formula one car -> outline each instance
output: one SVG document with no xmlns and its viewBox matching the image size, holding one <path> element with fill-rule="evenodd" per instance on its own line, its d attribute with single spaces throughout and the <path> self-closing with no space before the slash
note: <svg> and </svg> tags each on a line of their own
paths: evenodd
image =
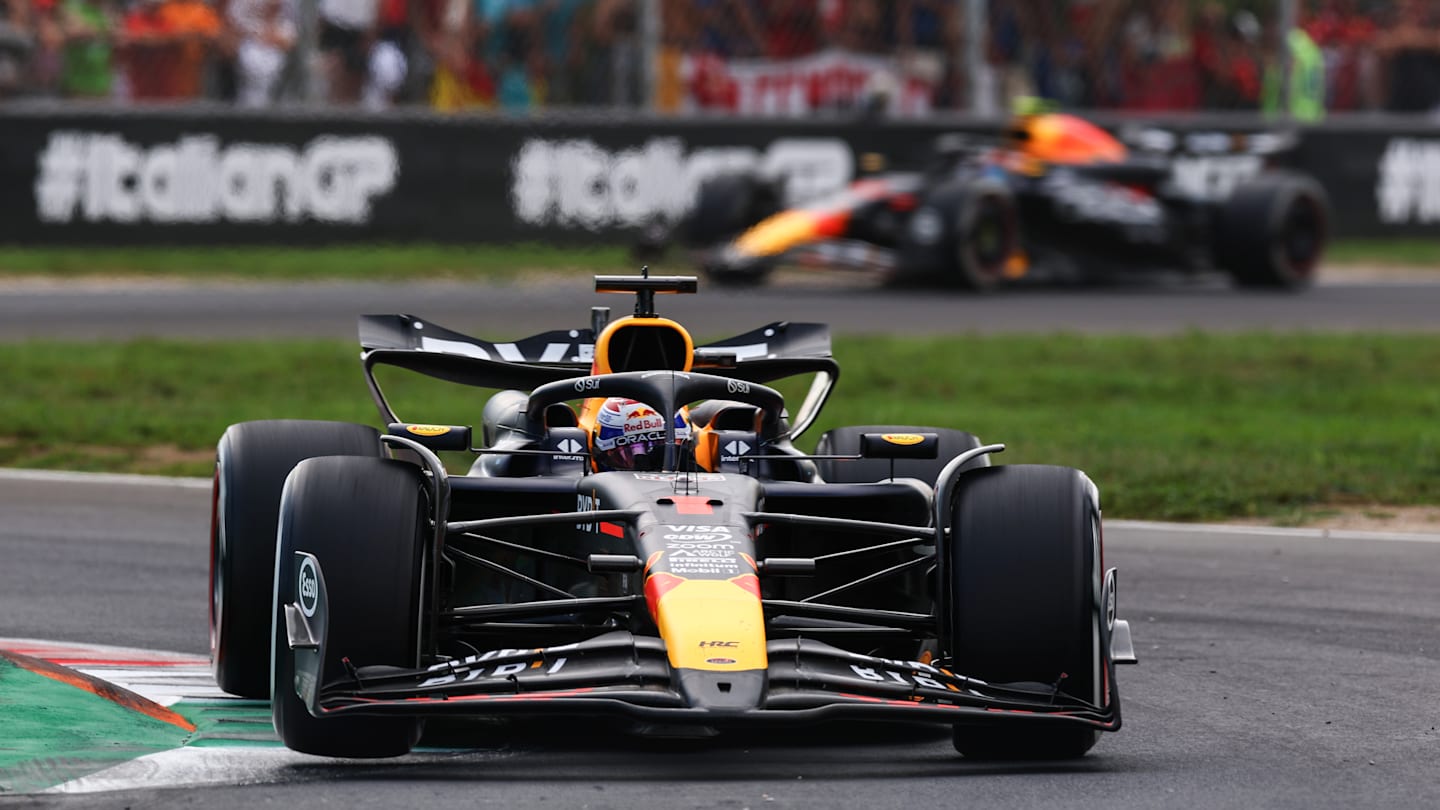
<svg viewBox="0 0 1440 810">
<path fill-rule="evenodd" d="M 695 735 L 733 727 L 875 719 L 952 725 L 956 749 L 971 757 L 1063 758 L 1084 755 L 1100 733 L 1122 726 L 1114 665 L 1135 661 L 1128 624 L 1116 618 L 1116 572 L 1104 569 L 1099 491 L 1081 471 L 1051 465 L 990 466 L 989 457 L 1005 449 L 961 431 L 896 425 L 845 427 L 826 432 L 810 455 L 795 448 L 839 378 L 825 325 L 781 322 L 698 348 L 682 325 L 654 313 L 655 294 L 695 292 L 695 278 L 597 276 L 597 291 L 635 294 L 635 315 L 615 319 L 596 307 L 590 328 L 548 332 L 511 343 L 487 343 L 406 314 L 361 316 L 362 368 L 387 429 L 342 423 L 275 420 L 231 425 L 218 444 L 212 532 L 211 663 L 222 690 L 272 701 L 274 725 L 287 747 L 323 756 L 399 756 L 417 744 L 425 718 L 452 715 L 608 716 Z M 455 383 L 497 390 L 483 406 L 478 447 L 470 427 L 401 421 L 376 379 L 379 366 L 392 366 Z M 792 416 L 770 381 L 813 374 L 808 393 Z M 439 452 L 472 453 L 466 474 L 449 474 Z"/>
<path fill-rule="evenodd" d="M 1266 169 L 1217 200 L 1175 182 L 1171 156 L 1132 154 L 1122 142 L 1084 119 L 1057 113 L 1020 116 L 1001 139 L 942 136 L 929 166 L 919 171 L 880 172 L 860 179 L 841 191 L 788 210 L 780 206 L 782 178 L 763 178 L 753 173 L 720 174 L 702 183 L 690 213 L 668 240 L 683 242 L 714 282 L 738 285 L 760 284 L 779 263 L 801 263 L 878 269 L 890 282 L 938 284 L 979 291 L 1022 277 L 1089 278 L 1118 269 L 1225 270 L 1244 287 L 1300 288 L 1312 281 L 1328 235 L 1328 200 L 1315 180 L 1293 173 Z M 1281 138 L 1233 138 L 1257 168 L 1264 165 Z"/>
</svg>

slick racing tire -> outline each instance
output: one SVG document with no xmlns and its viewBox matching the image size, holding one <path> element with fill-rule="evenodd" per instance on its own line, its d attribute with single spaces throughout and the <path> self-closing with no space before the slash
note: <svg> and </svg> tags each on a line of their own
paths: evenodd
<svg viewBox="0 0 1440 810">
<path fill-rule="evenodd" d="M 861 435 L 867 433 L 937 433 L 939 444 L 936 459 L 894 459 L 894 477 L 919 479 L 933 486 L 944 467 L 955 457 L 966 451 L 982 446 L 982 442 L 970 433 L 952 429 L 895 425 L 844 426 L 825 432 L 817 442 L 816 455 L 857 455 L 860 451 Z M 815 463 L 822 479 L 829 483 L 867 483 L 891 478 L 891 461 L 886 459 L 863 459 L 851 460 L 817 459 Z M 983 456 L 969 462 L 963 467 L 967 470 L 990 465 L 989 456 Z"/>
<path fill-rule="evenodd" d="M 331 681 L 347 678 L 346 658 L 355 667 L 378 665 L 412 668 L 418 667 L 418 628 L 422 594 L 421 555 L 427 533 L 428 504 L 419 467 L 407 462 L 377 458 L 327 457 L 308 460 L 297 466 L 285 485 L 277 546 L 272 713 L 275 729 L 287 748 L 321 756 L 368 758 L 398 756 L 408 752 L 419 739 L 422 723 L 418 718 L 359 716 L 317 718 L 311 715 L 295 691 L 295 654 L 288 645 L 283 605 L 297 602 L 296 550 L 315 555 L 326 585 L 328 625 L 322 644 L 326 654 L 323 670 Z"/>
<path fill-rule="evenodd" d="M 986 179 L 972 179 L 941 186 L 929 195 L 910 218 L 901 241 L 892 283 L 898 286 L 933 285 L 977 292 L 992 291 L 1004 281 L 1008 261 L 1019 249 L 1018 210 L 1012 193 L 1001 183 Z"/>
<path fill-rule="evenodd" d="M 952 510 L 951 539 L 939 552 L 945 554 L 950 585 L 947 609 L 949 630 L 943 641 L 956 672 L 992 683 L 1024 683 L 1047 691 L 1057 684 L 1062 692 L 1097 706 L 1102 704 L 1106 661 L 1102 655 L 1100 597 L 1102 582 L 1098 495 L 1087 477 L 1072 468 L 1036 465 L 1004 465 L 970 472 L 960 477 Z M 986 759 L 1063 759 L 1081 756 L 1093 746 L 1099 732 L 1086 726 L 1034 721 L 1005 725 L 958 725 L 954 731 L 954 747 L 966 757 Z"/>
<path fill-rule="evenodd" d="M 316 456 L 345 455 L 380 457 L 382 453 L 377 431 L 369 426 L 345 423 L 296 420 L 269 420 L 232 424 L 219 441 L 212 496 L 210 645 L 212 666 L 217 683 L 223 691 L 243 697 L 261 699 L 269 697 L 271 610 L 277 519 L 282 488 L 289 472 L 302 460 Z"/>
<path fill-rule="evenodd" d="M 1324 190 L 1313 179 L 1293 173 L 1274 172 L 1264 174 L 1238 187 L 1217 210 L 1214 249 L 1216 264 L 1231 274 L 1235 283 L 1242 286 L 1298 290 L 1312 283 L 1328 239 L 1329 231 L 1329 206 Z"/>
</svg>

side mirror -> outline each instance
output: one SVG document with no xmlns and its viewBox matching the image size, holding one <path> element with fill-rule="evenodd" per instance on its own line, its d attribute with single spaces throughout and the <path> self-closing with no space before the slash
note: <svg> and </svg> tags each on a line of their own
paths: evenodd
<svg viewBox="0 0 1440 810">
<path fill-rule="evenodd" d="M 862 458 L 883 459 L 935 459 L 938 455 L 938 435 L 934 433 L 863 433 L 860 438 L 860 454 Z"/>
<path fill-rule="evenodd" d="M 446 451 L 468 451 L 471 447 L 471 428 L 467 426 L 459 426 L 407 423 L 391 423 L 388 427 L 388 434 L 410 439 L 435 452 Z"/>
</svg>

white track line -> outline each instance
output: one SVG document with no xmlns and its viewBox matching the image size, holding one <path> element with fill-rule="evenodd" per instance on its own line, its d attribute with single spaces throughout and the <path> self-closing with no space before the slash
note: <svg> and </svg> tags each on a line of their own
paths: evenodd
<svg viewBox="0 0 1440 810">
<path fill-rule="evenodd" d="M 206 478 L 174 477 L 134 474 L 104 473 L 0 468 L 0 482 L 8 481 L 107 485 L 150 486 L 190 489 L 211 489 L 212 481 Z"/>
<path fill-rule="evenodd" d="M 115 765 L 93 774 L 71 780 L 45 790 L 40 793 L 88 794 L 127 790 L 166 788 L 188 788 L 218 785 L 270 784 L 285 782 L 290 777 L 288 771 L 295 766 L 326 761 L 278 747 L 238 747 L 183 747 L 144 756 Z"/>
<path fill-rule="evenodd" d="M 1440 534 L 1423 533 L 1366 531 L 1308 528 L 1290 528 L 1259 526 L 1175 523 L 1131 520 L 1105 520 L 1106 528 L 1118 528 L 1127 530 L 1222 535 L 1242 535 L 1282 537 L 1294 539 L 1383 541 L 1429 543 L 1440 543 Z"/>
<path fill-rule="evenodd" d="M 1303 539 L 1365 540 L 1430 543 L 1440 543 L 1440 533 L 1366 531 L 1258 526 L 1199 524 L 1128 520 L 1107 520 L 1105 525 L 1121 529 L 1164 532 L 1231 535 L 1245 534 Z M 210 479 L 142 475 L 0 468 L 0 482 L 15 481 L 111 485 L 157 486 L 190 489 L 209 489 L 213 485 Z"/>
</svg>

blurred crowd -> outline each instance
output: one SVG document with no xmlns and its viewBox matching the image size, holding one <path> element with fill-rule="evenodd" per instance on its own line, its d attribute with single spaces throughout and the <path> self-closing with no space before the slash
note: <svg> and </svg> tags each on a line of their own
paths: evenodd
<svg viewBox="0 0 1440 810">
<path fill-rule="evenodd" d="M 867 94 L 902 91 L 925 96 L 918 108 L 1002 111 L 1012 97 L 1050 98 L 1065 107 L 1137 110 L 1275 110 L 1286 104 L 1299 117 L 1316 118 L 1328 111 L 1440 112 L 1440 3 L 1429 0 L 1296 0 L 1297 26 L 1281 31 L 1278 0 L 989 0 L 979 62 L 966 59 L 965 0 L 0 0 L 0 97 L 157 101 L 224 100 L 247 106 L 326 102 L 378 109 L 397 104 L 427 104 L 443 110 L 581 105 L 653 106 L 672 113 L 713 107 L 753 111 L 757 93 L 860 104 Z M 771 101 L 775 109 L 794 112 L 825 106 Z"/>
<path fill-rule="evenodd" d="M 1440 4 L 1431 0 L 1295 0 L 1296 27 L 1281 31 L 1278 3 L 1228 0 L 1161 0 L 1139 3 L 1096 0 L 1055 4 L 1045 0 L 1029 0 L 997 10 L 989 58 L 1004 81 L 1067 106 L 1144 110 L 1276 110 L 1281 103 L 1281 64 L 1288 59 L 1293 78 L 1285 90 L 1300 117 L 1317 118 L 1326 111 L 1440 112 Z"/>
</svg>

